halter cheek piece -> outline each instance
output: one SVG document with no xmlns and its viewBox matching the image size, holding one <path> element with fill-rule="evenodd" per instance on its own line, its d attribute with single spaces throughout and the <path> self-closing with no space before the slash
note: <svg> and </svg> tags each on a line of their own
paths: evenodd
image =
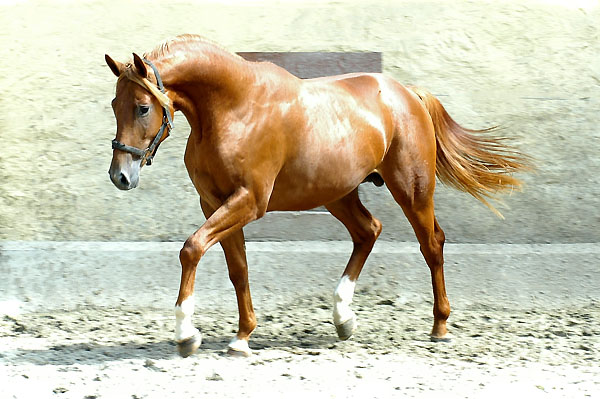
<svg viewBox="0 0 600 399">
<path fill-rule="evenodd" d="M 157 134 L 148 148 L 144 149 L 140 149 L 136 147 L 126 145 L 114 139 L 112 141 L 112 148 L 123 151 L 128 152 L 141 158 L 141 167 L 145 164 L 150 166 L 157 151 L 166 128 L 168 128 L 167 135 L 173 128 L 173 123 L 170 111 L 167 106 L 163 106 L 163 119 L 162 124 Z M 151 67 L 155 75 L 159 89 L 163 94 L 165 91 L 161 78 L 157 69 L 151 62 L 144 58 L 143 60 L 147 65 Z"/>
</svg>

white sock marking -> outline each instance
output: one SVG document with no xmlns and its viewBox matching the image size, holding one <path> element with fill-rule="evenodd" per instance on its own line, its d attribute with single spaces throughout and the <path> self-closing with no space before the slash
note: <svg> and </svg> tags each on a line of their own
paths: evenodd
<svg viewBox="0 0 600 399">
<path fill-rule="evenodd" d="M 182 302 L 180 306 L 176 306 L 175 309 L 176 320 L 175 337 L 176 342 L 180 342 L 193 336 L 197 334 L 198 330 L 193 326 L 192 322 L 192 318 L 194 311 L 194 295 L 191 295 Z"/>
<path fill-rule="evenodd" d="M 345 275 L 340 280 L 334 294 L 334 307 L 333 316 L 335 325 L 340 325 L 353 318 L 355 313 L 350 308 L 355 288 L 356 282 L 350 280 L 349 276 Z"/>
<path fill-rule="evenodd" d="M 242 339 L 238 339 L 236 335 L 231 341 L 228 346 L 230 348 L 236 351 L 244 353 L 248 355 L 251 354 L 251 349 L 249 348 L 248 341 Z"/>
</svg>

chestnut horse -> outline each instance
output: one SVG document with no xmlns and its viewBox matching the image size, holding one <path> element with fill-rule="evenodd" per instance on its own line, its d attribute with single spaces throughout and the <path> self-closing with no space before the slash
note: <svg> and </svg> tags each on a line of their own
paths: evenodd
<svg viewBox="0 0 600 399">
<path fill-rule="evenodd" d="M 359 274 L 382 228 L 381 222 L 372 216 L 359 200 L 358 185 L 365 181 L 385 184 L 412 225 L 431 275 L 434 295 L 432 340 L 448 339 L 446 321 L 451 311 L 445 288 L 443 268 L 444 234 L 434 215 L 434 190 L 437 176 L 441 181 L 471 194 L 492 208 L 485 198 L 522 184 L 510 173 L 527 168 L 527 158 L 485 131 L 467 130 L 455 123 L 435 97 L 423 89 L 409 88 L 382 74 L 356 73 L 322 78 L 303 80 L 272 64 L 250 62 L 199 36 L 183 35 L 166 41 L 141 58 L 133 53 L 133 62 L 122 64 L 106 55 L 106 62 L 118 79 L 112 107 L 118 124 L 109 175 L 116 188 L 127 190 L 137 187 L 141 167 L 152 160 L 158 146 L 167 136 L 172 127 L 172 117 L 175 111 L 182 111 L 192 127 L 184 158 L 189 175 L 199 195 L 206 222 L 187 239 L 180 253 L 182 271 L 179 293 L 175 306 L 176 326 L 175 338 L 181 355 L 185 357 L 195 352 L 201 343 L 200 333 L 192 323 L 196 267 L 207 250 L 218 241 L 222 246 L 239 307 L 239 330 L 228 347 L 231 354 L 250 355 L 248 340 L 257 324 L 249 289 L 243 227 L 270 211 L 306 210 L 322 205 L 349 230 L 354 246 L 353 252 L 334 293 L 333 319 L 340 339 L 349 339 L 356 327 L 356 317 L 350 307 Z"/>
</svg>

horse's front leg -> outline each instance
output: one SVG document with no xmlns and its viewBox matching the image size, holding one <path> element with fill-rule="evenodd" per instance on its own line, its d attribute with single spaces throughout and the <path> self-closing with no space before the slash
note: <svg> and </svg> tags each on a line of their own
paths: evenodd
<svg viewBox="0 0 600 399">
<path fill-rule="evenodd" d="M 220 242 L 222 246 L 225 254 L 229 272 L 229 277 L 235 289 L 237 299 L 239 314 L 239 328 L 237 333 L 228 346 L 228 354 L 236 356 L 251 356 L 251 351 L 248 344 L 250 335 L 256 327 L 257 323 L 253 307 L 252 302 L 248 279 L 248 272 L 243 231 L 238 230 Z"/>
<path fill-rule="evenodd" d="M 245 188 L 240 188 L 209 216 L 200 229 L 199 229 L 187 239 L 180 253 L 180 259 L 182 271 L 179 295 L 175 306 L 176 324 L 176 330 L 175 337 L 180 355 L 186 357 L 194 353 L 200 345 L 201 341 L 200 332 L 193 326 L 192 319 L 194 308 L 194 302 L 193 297 L 196 268 L 201 258 L 211 246 L 238 231 L 246 224 L 259 217 L 259 208 L 255 196 Z M 226 240 L 226 253 L 230 253 L 231 258 L 235 252 L 234 245 L 228 245 L 230 241 Z M 231 242 L 238 243 L 239 239 L 234 237 Z M 243 248 L 243 234 L 240 241 Z M 247 270 L 245 270 L 246 276 L 245 280 L 247 285 Z M 249 333 L 243 338 L 247 340 Z"/>
<path fill-rule="evenodd" d="M 239 229 L 221 240 L 220 243 L 223 249 L 229 272 L 229 277 L 233 285 L 236 292 L 239 314 L 239 328 L 236 335 L 228 346 L 228 354 L 235 356 L 239 355 L 246 356 L 251 356 L 251 351 L 248 344 L 250 335 L 254 330 L 257 324 L 252 302 L 248 279 L 248 270 L 243 229 Z M 202 208 L 207 219 L 214 213 L 214 209 L 205 201 L 201 201 Z"/>
</svg>

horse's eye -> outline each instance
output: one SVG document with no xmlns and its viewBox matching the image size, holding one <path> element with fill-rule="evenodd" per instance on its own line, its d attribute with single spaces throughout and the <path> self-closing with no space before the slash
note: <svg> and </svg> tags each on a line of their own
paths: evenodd
<svg viewBox="0 0 600 399">
<path fill-rule="evenodd" d="M 141 116 L 145 116 L 148 114 L 150 107 L 146 105 L 142 105 L 138 106 L 138 115 Z"/>
</svg>

